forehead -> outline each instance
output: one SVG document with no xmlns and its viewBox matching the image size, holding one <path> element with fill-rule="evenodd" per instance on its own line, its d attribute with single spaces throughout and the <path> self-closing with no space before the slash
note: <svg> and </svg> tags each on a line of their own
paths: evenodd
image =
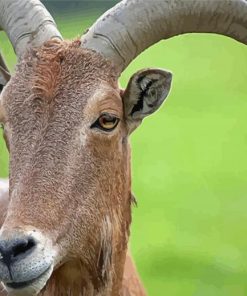
<svg viewBox="0 0 247 296">
<path fill-rule="evenodd" d="M 52 105 L 59 103 L 65 107 L 69 104 L 73 104 L 74 107 L 86 106 L 89 101 L 95 104 L 100 108 L 111 106 L 120 106 L 120 99 L 117 82 L 118 75 L 112 64 L 99 55 L 90 50 L 82 49 L 79 41 L 70 42 L 50 41 L 37 50 L 33 50 L 27 54 L 21 62 L 17 65 L 16 73 L 12 78 L 6 90 L 7 96 L 3 96 L 12 101 L 7 103 L 10 105 L 23 104 L 27 98 L 38 97 L 42 99 L 47 104 Z"/>
</svg>

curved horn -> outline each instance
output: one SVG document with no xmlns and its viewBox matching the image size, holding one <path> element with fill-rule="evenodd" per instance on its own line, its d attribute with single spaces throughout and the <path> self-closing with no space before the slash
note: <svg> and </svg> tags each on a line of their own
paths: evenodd
<svg viewBox="0 0 247 296">
<path fill-rule="evenodd" d="M 40 45 L 47 40 L 54 38 L 60 38 L 61 40 L 61 35 L 57 29 L 54 21 L 52 17 L 41 2 L 38 0 L 0 0 L 0 29 L 4 30 L 7 34 L 13 46 L 17 56 L 20 56 L 26 51 L 27 47 L 36 46 Z"/>
<path fill-rule="evenodd" d="M 157 0 L 153 1 L 143 0 L 124 0 L 108 11 L 96 22 L 82 38 L 82 46 L 88 48 L 95 50 L 111 60 L 118 66 L 120 71 L 124 70 L 133 59 L 148 47 L 162 39 L 166 39 L 180 34 L 196 32 L 201 33 L 215 33 L 225 35 L 246 44 L 247 42 L 247 0 L 179 0 Z"/>
</svg>

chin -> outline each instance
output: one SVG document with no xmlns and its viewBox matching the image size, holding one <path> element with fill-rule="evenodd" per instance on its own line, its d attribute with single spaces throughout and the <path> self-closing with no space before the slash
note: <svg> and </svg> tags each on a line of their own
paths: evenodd
<svg viewBox="0 0 247 296">
<path fill-rule="evenodd" d="M 38 294 L 45 286 L 51 275 L 53 271 L 53 266 L 50 266 L 44 273 L 37 278 L 26 282 L 25 282 L 6 284 L 3 285 L 9 296 L 33 296 L 38 295 Z"/>
</svg>

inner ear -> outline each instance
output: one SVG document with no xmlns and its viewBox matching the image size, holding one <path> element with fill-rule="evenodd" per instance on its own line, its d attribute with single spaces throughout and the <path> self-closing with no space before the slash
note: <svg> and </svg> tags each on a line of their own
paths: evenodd
<svg viewBox="0 0 247 296">
<path fill-rule="evenodd" d="M 125 111 L 125 115 L 126 119 L 136 120 L 140 120 L 156 111 L 161 105 L 167 96 L 169 92 L 171 86 L 172 74 L 168 71 L 160 69 L 145 69 L 140 71 L 139 71 L 132 76 L 124 93 L 123 94 L 123 98 Z"/>
<path fill-rule="evenodd" d="M 0 94 L 3 89 L 3 88 L 7 83 L 10 80 L 11 76 L 5 63 L 0 53 Z"/>
</svg>

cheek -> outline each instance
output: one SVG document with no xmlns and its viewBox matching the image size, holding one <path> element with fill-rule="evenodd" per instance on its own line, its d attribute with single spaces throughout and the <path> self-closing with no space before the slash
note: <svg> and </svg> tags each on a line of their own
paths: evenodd
<svg viewBox="0 0 247 296">
<path fill-rule="evenodd" d="M 79 202 L 75 213 L 73 213 L 73 220 L 68 232 L 65 233 L 64 238 L 67 242 L 68 247 L 67 250 L 69 254 L 77 256 L 85 256 L 90 255 L 85 253 L 90 252 L 99 246 L 102 229 L 102 220 L 106 213 L 105 214 L 104 197 L 100 196 L 100 192 L 97 190 L 93 193 L 86 197 L 82 197 L 84 201 L 83 202 Z"/>
<path fill-rule="evenodd" d="M 109 159 L 113 161 L 114 159 L 118 159 L 119 157 L 122 153 L 123 149 L 123 145 L 127 137 L 124 135 L 122 129 L 118 129 L 117 131 L 112 133 L 106 134 L 98 132 L 93 133 L 89 136 L 87 138 L 87 148 L 92 154 L 94 158 L 102 159 Z"/>
</svg>

